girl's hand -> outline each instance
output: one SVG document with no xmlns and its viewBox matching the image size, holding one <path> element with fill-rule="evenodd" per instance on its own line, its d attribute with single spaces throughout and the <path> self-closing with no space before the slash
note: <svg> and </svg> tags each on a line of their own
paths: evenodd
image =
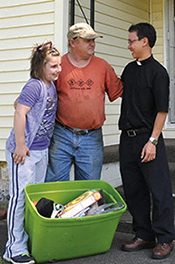
<svg viewBox="0 0 175 264">
<path fill-rule="evenodd" d="M 27 146 L 25 144 L 24 146 L 20 146 L 20 147 L 17 146 L 16 148 L 13 156 L 15 164 L 17 164 L 21 163 L 22 166 L 25 162 L 26 157 L 27 156 L 25 155 L 30 156 L 30 152 Z"/>
</svg>

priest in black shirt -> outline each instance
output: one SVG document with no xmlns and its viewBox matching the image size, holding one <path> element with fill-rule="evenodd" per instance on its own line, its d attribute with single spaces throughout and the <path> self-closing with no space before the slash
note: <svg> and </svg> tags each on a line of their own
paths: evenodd
<svg viewBox="0 0 175 264">
<path fill-rule="evenodd" d="M 120 166 L 125 196 L 128 208 L 133 218 L 133 227 L 136 234 L 133 240 L 122 245 L 122 250 L 130 252 L 146 248 L 153 248 L 152 258 L 157 259 L 162 259 L 169 256 L 173 248 L 173 240 L 175 236 L 174 229 L 174 220 L 172 190 L 169 170 L 162 133 L 162 130 L 168 113 L 169 95 L 169 77 L 167 71 L 159 62 L 155 60 L 152 54 L 152 49 L 156 40 L 156 32 L 153 26 L 147 23 L 141 23 L 133 25 L 129 28 L 128 48 L 136 60 L 128 64 L 125 68 L 121 76 L 124 86 L 121 110 L 121 115 L 119 121 L 119 129 L 122 130 L 120 141 Z M 152 200 L 152 213 L 151 210 L 151 198 Z"/>
</svg>

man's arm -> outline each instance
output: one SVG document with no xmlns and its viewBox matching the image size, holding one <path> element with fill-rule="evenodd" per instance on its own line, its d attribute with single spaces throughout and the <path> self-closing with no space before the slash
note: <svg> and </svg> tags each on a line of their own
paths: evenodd
<svg viewBox="0 0 175 264">
<path fill-rule="evenodd" d="M 109 64 L 108 67 L 106 77 L 106 92 L 108 95 L 108 99 L 109 97 L 110 102 L 112 102 L 117 99 L 117 98 L 122 97 L 123 91 L 123 83 L 119 77 L 118 77 L 113 68 Z"/>
<path fill-rule="evenodd" d="M 167 112 L 158 112 L 156 117 L 153 129 L 151 136 L 157 140 L 158 140 L 159 137 L 161 133 L 167 116 Z M 145 145 L 142 150 L 141 156 L 142 162 L 148 162 L 154 160 L 156 157 L 156 146 L 149 140 Z"/>
<path fill-rule="evenodd" d="M 15 163 L 18 164 L 21 162 L 21 164 L 24 164 L 26 156 L 27 154 L 29 157 L 30 153 L 29 150 L 25 144 L 25 131 L 26 119 L 26 115 L 30 109 L 30 107 L 18 103 L 16 107 L 14 119 L 14 127 L 16 146 L 15 151 L 13 156 L 14 160 Z"/>
</svg>

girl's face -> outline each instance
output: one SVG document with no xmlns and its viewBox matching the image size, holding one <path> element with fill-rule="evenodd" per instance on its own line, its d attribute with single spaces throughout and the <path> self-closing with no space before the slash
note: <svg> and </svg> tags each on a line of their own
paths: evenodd
<svg viewBox="0 0 175 264">
<path fill-rule="evenodd" d="M 49 60 L 47 57 L 47 63 L 44 65 L 43 70 L 43 79 L 42 77 L 43 81 L 47 84 L 46 85 L 50 86 L 51 82 L 52 81 L 53 81 L 57 80 L 58 76 L 61 71 L 61 56 L 53 56 L 47 55 L 49 56 Z"/>
</svg>

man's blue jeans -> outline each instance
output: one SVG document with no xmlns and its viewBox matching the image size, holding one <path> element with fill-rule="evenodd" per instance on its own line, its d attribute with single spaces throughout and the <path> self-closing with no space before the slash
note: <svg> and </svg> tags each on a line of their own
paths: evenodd
<svg viewBox="0 0 175 264">
<path fill-rule="evenodd" d="M 68 181 L 71 167 L 74 162 L 74 175 L 75 180 L 91 180 L 100 179 L 103 161 L 103 144 L 102 129 L 93 130 L 89 131 L 86 135 L 77 135 L 69 130 L 65 127 L 57 122 L 56 122 L 54 131 L 49 150 L 49 163 L 46 175 L 46 182 L 61 181 Z"/>
</svg>

